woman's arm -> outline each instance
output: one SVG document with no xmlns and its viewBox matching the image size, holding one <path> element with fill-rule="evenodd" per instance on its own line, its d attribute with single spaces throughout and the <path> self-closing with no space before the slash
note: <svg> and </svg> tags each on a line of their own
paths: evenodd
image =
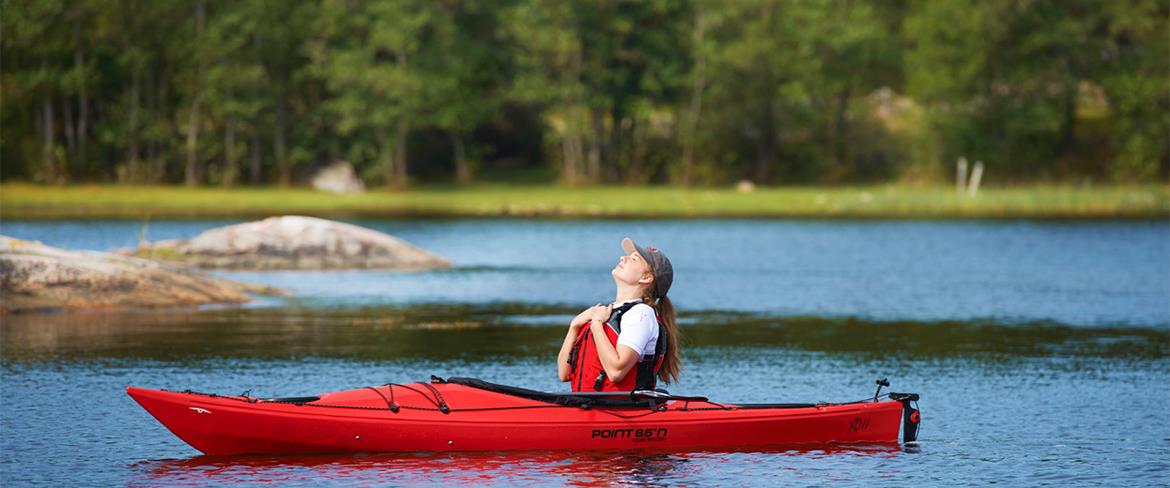
<svg viewBox="0 0 1170 488">
<path fill-rule="evenodd" d="M 565 382 L 569 380 L 570 365 L 568 363 L 568 358 L 573 345 L 580 328 L 570 326 L 558 355 L 557 360 L 557 372 L 559 381 Z"/>
<path fill-rule="evenodd" d="M 598 322 L 591 322 L 592 332 L 600 360 L 610 381 L 614 383 L 620 382 L 633 368 L 640 358 L 640 354 L 633 349 L 623 344 L 619 344 L 616 348 L 609 341 L 603 329 L 604 325 L 598 325 Z"/>
</svg>

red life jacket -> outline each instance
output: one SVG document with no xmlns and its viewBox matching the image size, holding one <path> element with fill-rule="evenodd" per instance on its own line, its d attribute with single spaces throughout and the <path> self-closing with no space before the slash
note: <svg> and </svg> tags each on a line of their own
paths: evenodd
<svg viewBox="0 0 1170 488">
<path fill-rule="evenodd" d="M 615 391 L 654 390 L 656 383 L 656 375 L 661 367 L 664 358 L 666 346 L 666 329 L 659 320 L 659 328 L 654 355 L 642 358 L 622 380 L 615 383 L 609 379 L 600 360 L 590 325 L 586 324 L 582 327 L 574 343 L 567 362 L 570 366 L 569 379 L 572 391 Z M 608 341 L 616 348 L 619 335 L 622 315 L 640 302 L 631 302 L 614 309 L 608 321 L 603 327 Z"/>
</svg>

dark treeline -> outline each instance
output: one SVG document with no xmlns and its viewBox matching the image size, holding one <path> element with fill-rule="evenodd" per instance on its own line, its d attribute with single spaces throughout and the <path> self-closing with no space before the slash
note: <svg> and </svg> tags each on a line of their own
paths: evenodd
<svg viewBox="0 0 1170 488">
<path fill-rule="evenodd" d="M 411 181 L 470 182 L 488 172 L 550 168 L 567 184 L 606 183 L 719 184 L 745 178 L 761 183 L 840 183 L 896 180 L 940 181 L 958 157 L 982 161 L 998 181 L 1152 181 L 1166 177 L 1170 148 L 1170 13 L 1165 1 L 895 0 L 645 0 L 358 1 L 346 0 L 10 0 L 2 4 L 2 132 L 0 172 L 5 181 L 183 183 L 188 185 L 291 184 L 331 161 L 349 160 L 369 183 L 402 186 Z"/>
</svg>

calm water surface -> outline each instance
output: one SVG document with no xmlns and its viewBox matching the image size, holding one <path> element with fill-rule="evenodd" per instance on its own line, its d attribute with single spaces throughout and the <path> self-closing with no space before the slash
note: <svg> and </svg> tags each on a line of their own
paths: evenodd
<svg viewBox="0 0 1170 488">
<path fill-rule="evenodd" d="M 0 407 L 0 479 L 6 485 L 218 485 L 237 482 L 299 486 L 370 484 L 585 485 L 638 484 L 751 485 L 765 484 L 1086 485 L 1166 485 L 1170 480 L 1170 225 L 1164 222 L 1086 223 L 992 222 L 590 221 L 363 221 L 454 260 L 456 269 L 436 272 L 233 273 L 229 276 L 290 288 L 298 298 L 261 300 L 257 305 L 199 310 L 19 315 L 0 317 L 0 364 L 7 401 Z M 613 293 L 609 275 L 623 234 L 665 249 L 676 265 L 675 289 L 687 343 L 684 379 L 670 391 L 732 402 L 849 401 L 871 395 L 873 378 L 889 376 L 896 390 L 921 392 L 924 422 L 920 443 L 895 449 L 861 446 L 763 452 L 515 453 L 206 457 L 179 441 L 123 393 L 126 385 L 267 395 L 297 395 L 440 376 L 476 376 L 492 381 L 558 391 L 551 361 L 571 315 Z M 131 222 L 5 222 L 0 233 L 69 248 L 103 250 L 135 244 L 140 224 Z M 150 239 L 187 237 L 227 222 L 151 222 Z"/>
</svg>

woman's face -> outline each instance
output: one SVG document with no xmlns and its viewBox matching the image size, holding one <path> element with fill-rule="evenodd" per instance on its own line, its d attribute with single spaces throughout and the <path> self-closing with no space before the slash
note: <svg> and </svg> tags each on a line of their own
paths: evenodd
<svg viewBox="0 0 1170 488">
<path fill-rule="evenodd" d="M 647 284 L 651 282 L 652 278 L 648 264 L 644 260 L 636 251 L 628 255 L 621 256 L 617 264 L 611 273 L 617 282 L 618 281 L 632 285 L 639 284 Z"/>
</svg>

